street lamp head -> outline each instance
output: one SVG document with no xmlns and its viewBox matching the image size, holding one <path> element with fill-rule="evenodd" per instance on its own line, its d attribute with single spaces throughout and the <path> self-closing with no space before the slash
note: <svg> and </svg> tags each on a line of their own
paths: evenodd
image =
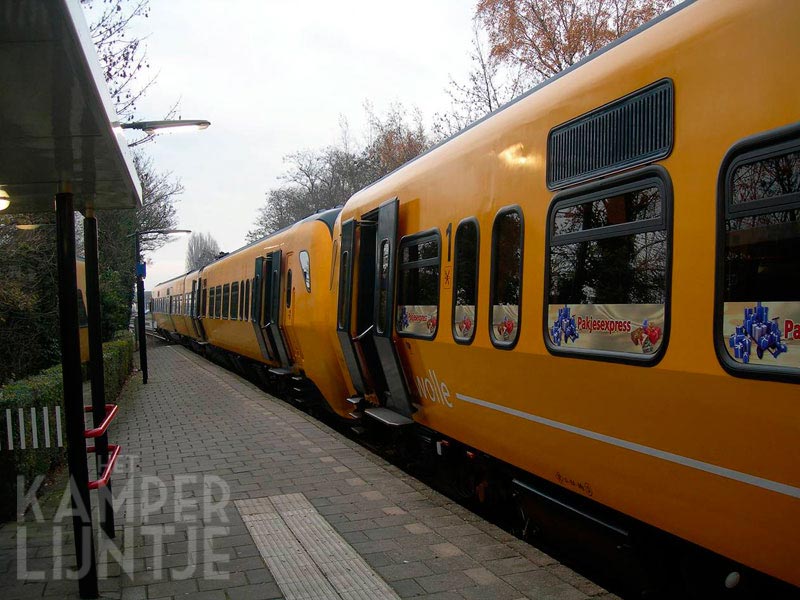
<svg viewBox="0 0 800 600">
<path fill-rule="evenodd" d="M 163 120 L 159 121 L 147 121 L 124 123 L 119 124 L 122 129 L 133 129 L 143 131 L 148 135 L 153 135 L 158 132 L 165 131 L 175 132 L 178 131 L 196 131 L 203 130 L 209 127 L 210 122 L 206 120 Z"/>
</svg>

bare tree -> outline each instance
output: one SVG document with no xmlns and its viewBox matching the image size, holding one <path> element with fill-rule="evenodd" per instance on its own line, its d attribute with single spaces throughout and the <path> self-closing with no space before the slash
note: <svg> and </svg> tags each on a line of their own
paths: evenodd
<svg viewBox="0 0 800 600">
<path fill-rule="evenodd" d="M 149 16 L 149 0 L 81 0 L 90 22 L 89 28 L 116 111 L 119 116 L 126 120 L 132 120 L 136 103 L 156 80 L 155 74 L 143 83 L 139 84 L 140 75 L 150 67 L 142 39 L 131 35 L 131 24 L 138 20 Z"/>
<path fill-rule="evenodd" d="M 400 104 L 391 107 L 384 116 L 377 115 L 370 105 L 366 105 L 369 128 L 367 143 L 359 149 L 350 137 L 346 121 L 342 121 L 342 139 L 339 144 L 315 151 L 306 150 L 295 153 L 283 158 L 289 169 L 279 177 L 281 185 L 268 191 L 265 205 L 260 208 L 253 228 L 247 235 L 248 241 L 254 241 L 316 212 L 344 204 L 351 195 L 413 158 L 430 145 L 419 111 L 414 111 L 410 117 Z"/>
<path fill-rule="evenodd" d="M 166 229 L 174 228 L 177 224 L 176 210 L 174 205 L 183 190 L 182 184 L 168 172 L 161 172 L 156 169 L 151 158 L 137 152 L 134 156 L 134 163 L 142 185 L 142 207 L 137 210 L 103 210 L 97 212 L 101 277 L 101 291 L 103 298 L 103 335 L 110 336 L 116 330 L 127 327 L 133 295 L 136 257 L 134 252 L 135 244 L 131 236 L 135 231 Z M 148 236 L 141 239 L 142 253 L 151 252 L 166 243 L 165 236 Z"/>
<path fill-rule="evenodd" d="M 530 83 L 530 78 L 523 67 L 519 65 L 510 65 L 490 55 L 486 39 L 486 32 L 482 31 L 476 21 L 473 28 L 472 50 L 470 56 L 472 66 L 464 82 L 460 83 L 451 76 L 449 88 L 445 90 L 450 99 L 450 110 L 434 116 L 433 135 L 438 140 L 449 137 L 518 96 Z"/>
<path fill-rule="evenodd" d="M 134 156 L 134 164 L 142 186 L 142 207 L 137 210 L 136 230 L 150 230 L 175 228 L 178 224 L 175 205 L 184 188 L 180 180 L 168 171 L 158 171 L 152 159 L 138 151 Z M 150 240 L 142 240 L 141 247 L 143 252 L 152 252 L 167 242 L 165 238 L 155 238 Z"/>
<path fill-rule="evenodd" d="M 186 257 L 186 271 L 192 271 L 197 270 L 214 261 L 220 253 L 220 247 L 216 240 L 212 237 L 210 233 L 202 232 L 197 233 L 193 233 L 189 236 Z"/>
<path fill-rule="evenodd" d="M 373 180 L 377 180 L 411 160 L 430 147 L 430 140 L 425 130 L 422 115 L 418 108 L 411 109 L 410 114 L 401 103 L 392 104 L 383 116 L 376 114 L 370 103 L 365 103 L 365 109 L 367 113 L 369 129 L 367 144 L 364 153 L 367 164 L 372 170 Z"/>
<path fill-rule="evenodd" d="M 534 81 L 541 81 L 560 72 L 609 43 L 653 18 L 674 4 L 676 0 L 479 0 L 476 9 L 476 18 L 488 33 L 492 57 L 511 65 L 518 65 L 524 68 Z"/>
</svg>

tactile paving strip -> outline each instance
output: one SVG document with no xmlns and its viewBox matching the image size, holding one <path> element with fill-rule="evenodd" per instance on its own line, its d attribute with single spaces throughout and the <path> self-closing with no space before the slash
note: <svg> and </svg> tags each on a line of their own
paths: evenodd
<svg viewBox="0 0 800 600">
<path fill-rule="evenodd" d="M 315 600 L 332 599 L 353 600 L 400 599 L 388 585 L 334 529 L 302 494 L 288 494 L 247 500 L 237 500 L 235 504 L 241 515 L 262 556 L 287 600 Z"/>
</svg>

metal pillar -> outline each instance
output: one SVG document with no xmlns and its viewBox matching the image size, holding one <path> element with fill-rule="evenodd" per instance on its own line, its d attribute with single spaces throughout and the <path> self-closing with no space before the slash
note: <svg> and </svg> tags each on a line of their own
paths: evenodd
<svg viewBox="0 0 800 600">
<path fill-rule="evenodd" d="M 106 415 L 105 407 L 104 366 L 101 327 L 101 306 L 99 282 L 99 262 L 97 221 L 93 209 L 87 207 L 84 220 L 86 283 L 86 291 L 90 360 L 90 369 L 93 422 L 94 427 L 99 427 Z M 107 486 L 99 488 L 98 493 L 100 501 L 101 527 L 109 539 L 115 538 L 115 529 L 112 491 L 110 480 Z M 108 437 L 106 433 L 95 439 L 97 472 L 103 474 L 108 460 Z"/>
<path fill-rule="evenodd" d="M 59 192 L 56 196 L 57 253 L 60 338 L 64 402 L 68 447 L 68 460 L 76 555 L 79 578 L 79 590 L 81 598 L 98 598 L 98 586 L 89 487 L 82 389 L 79 334 L 74 209 L 72 192 Z"/>
<path fill-rule="evenodd" d="M 146 349 L 145 317 L 144 284 L 144 267 L 140 253 L 140 239 L 138 231 L 135 235 L 135 244 L 137 284 L 137 317 L 139 344 L 140 362 L 140 368 L 142 372 L 142 380 L 145 385 L 148 381 L 148 373 Z"/>
</svg>

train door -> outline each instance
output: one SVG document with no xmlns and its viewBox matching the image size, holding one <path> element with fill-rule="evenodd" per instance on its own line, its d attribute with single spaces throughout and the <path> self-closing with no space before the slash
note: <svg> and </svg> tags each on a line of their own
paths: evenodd
<svg viewBox="0 0 800 600">
<path fill-rule="evenodd" d="M 375 271 L 374 302 L 375 328 L 374 337 L 377 355 L 388 387 L 385 406 L 409 418 L 413 412 L 397 352 L 392 340 L 393 324 L 395 280 L 397 252 L 397 233 L 399 202 L 396 198 L 380 206 L 378 213 L 376 255 L 373 265 Z"/>
<path fill-rule="evenodd" d="M 203 322 L 205 315 L 207 304 L 207 282 L 202 276 L 202 268 L 198 274 L 197 283 L 197 294 L 195 300 L 196 303 L 194 309 L 194 320 L 198 335 L 198 339 L 204 342 L 207 340 L 205 332 Z"/>
<path fill-rule="evenodd" d="M 357 335 L 353 338 L 352 323 L 352 287 L 354 283 L 354 263 L 356 220 L 350 219 L 342 224 L 341 240 L 339 262 L 340 266 L 339 277 L 339 289 L 337 313 L 337 333 L 343 353 L 344 359 L 354 387 L 358 395 L 363 397 L 370 391 L 361 368 L 361 361 L 358 355 L 358 345 L 362 336 Z"/>
<path fill-rule="evenodd" d="M 349 221 L 343 225 L 340 264 L 339 316 L 337 329 L 347 365 L 353 378 L 354 386 L 361 394 L 375 394 L 383 407 L 397 414 L 399 418 L 382 415 L 379 420 L 395 425 L 408 423 L 412 410 L 398 356 L 392 340 L 398 210 L 399 202 L 395 198 L 363 216 L 361 221 Z M 368 408 L 366 414 L 372 414 Z"/>
<path fill-rule="evenodd" d="M 265 285 L 270 275 L 267 261 L 265 257 L 256 257 L 255 262 L 250 318 L 257 340 L 262 355 L 265 360 L 277 362 L 265 330 L 266 326 L 266 320 L 264 307 L 266 294 L 265 293 Z"/>
<path fill-rule="evenodd" d="M 191 289 L 188 313 L 195 339 L 202 339 L 198 317 L 197 319 L 198 312 L 200 291 L 198 286 L 199 280 L 193 280 Z"/>
<path fill-rule="evenodd" d="M 283 367 L 287 367 L 291 364 L 280 326 L 282 252 L 277 250 L 269 253 L 264 257 L 257 257 L 255 263 L 255 277 L 253 297 L 253 304 L 251 312 L 253 324 L 262 354 L 268 360 L 279 363 Z"/>
<path fill-rule="evenodd" d="M 167 288 L 168 304 L 168 308 L 167 313 L 172 332 L 177 332 L 177 328 L 175 324 L 175 320 L 173 314 L 177 309 L 177 296 L 173 294 L 173 288 Z"/>
<path fill-rule="evenodd" d="M 294 324 L 296 311 L 295 300 L 295 287 L 293 279 L 298 270 L 292 270 L 291 265 L 292 259 L 294 252 L 290 251 L 285 254 L 284 266 L 282 276 L 282 285 L 284 286 L 282 302 L 282 307 L 280 313 L 280 328 L 287 350 L 287 354 L 296 362 L 302 358 L 301 347 L 295 335 Z M 302 278 L 302 271 L 300 274 Z"/>
</svg>

